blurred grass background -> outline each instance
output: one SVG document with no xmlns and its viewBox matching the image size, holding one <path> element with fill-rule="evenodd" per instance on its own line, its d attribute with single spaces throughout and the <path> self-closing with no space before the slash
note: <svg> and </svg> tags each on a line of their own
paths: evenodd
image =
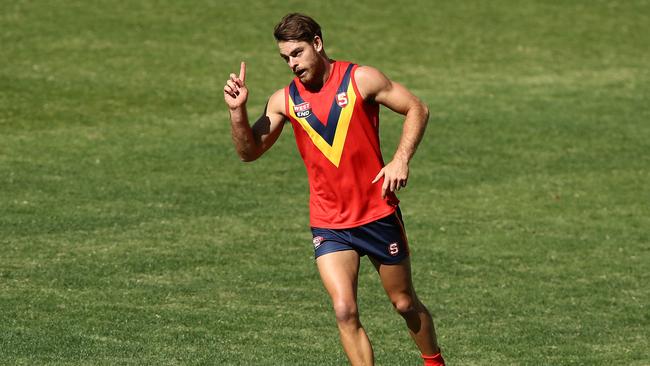
<svg viewBox="0 0 650 366">
<path fill-rule="evenodd" d="M 291 79 L 272 38 L 272 27 L 286 13 L 299 10 L 315 17 L 322 26 L 329 56 L 375 66 L 416 93 L 431 107 L 430 127 L 411 166 L 410 187 L 399 194 L 411 243 L 416 289 L 434 315 L 445 356 L 451 365 L 650 365 L 650 290 L 650 106 L 650 1 L 455 1 L 266 2 L 148 1 L 3 1 L 0 24 L 0 364 L 105 365 L 155 364 L 166 365 L 345 365 L 328 299 L 314 268 L 308 217 L 306 176 L 289 128 L 260 162 L 240 164 L 230 141 L 228 115 L 221 95 L 226 76 L 246 60 L 250 116 L 261 114 L 266 98 Z M 375 347 L 377 365 L 415 365 L 421 361 L 368 263 L 363 263 L 360 294 L 361 316 Z M 393 154 L 401 129 L 399 116 L 382 111 L 382 144 L 387 160 Z"/>
</svg>

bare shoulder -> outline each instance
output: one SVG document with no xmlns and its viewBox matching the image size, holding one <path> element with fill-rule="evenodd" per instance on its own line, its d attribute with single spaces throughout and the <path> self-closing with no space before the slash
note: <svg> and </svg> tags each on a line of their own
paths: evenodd
<svg viewBox="0 0 650 366">
<path fill-rule="evenodd" d="M 355 71 L 355 78 L 357 86 L 364 100 L 365 99 L 374 99 L 378 93 L 388 89 L 391 87 L 391 82 L 382 72 L 375 68 L 370 66 L 359 66 Z"/>
<path fill-rule="evenodd" d="M 285 94 L 284 88 L 278 90 L 271 95 L 268 101 L 267 110 L 268 113 L 280 114 L 284 116 L 285 114 Z"/>
</svg>

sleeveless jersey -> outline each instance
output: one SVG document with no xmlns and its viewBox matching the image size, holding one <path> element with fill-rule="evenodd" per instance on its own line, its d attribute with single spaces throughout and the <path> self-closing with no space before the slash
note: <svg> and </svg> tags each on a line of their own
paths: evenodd
<svg viewBox="0 0 650 366">
<path fill-rule="evenodd" d="M 310 191 L 310 223 L 312 227 L 339 229 L 356 227 L 384 217 L 392 213 L 399 202 L 394 194 L 390 192 L 384 200 L 381 196 L 382 179 L 373 185 L 372 181 L 384 165 L 379 142 L 379 107 L 377 103 L 364 101 L 358 90 L 354 76 L 357 65 L 347 62 L 335 61 L 328 79 L 319 91 L 313 92 L 306 89 L 297 77 L 285 89 L 285 111 L 292 125 L 298 149 L 304 161 L 308 176 Z"/>
</svg>

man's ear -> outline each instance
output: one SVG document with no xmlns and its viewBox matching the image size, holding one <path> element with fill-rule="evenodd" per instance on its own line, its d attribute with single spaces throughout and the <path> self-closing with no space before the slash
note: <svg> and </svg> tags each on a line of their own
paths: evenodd
<svg viewBox="0 0 650 366">
<path fill-rule="evenodd" d="M 315 36 L 312 43 L 314 47 L 317 52 L 321 52 L 323 49 L 323 43 L 322 39 L 318 36 Z"/>
</svg>

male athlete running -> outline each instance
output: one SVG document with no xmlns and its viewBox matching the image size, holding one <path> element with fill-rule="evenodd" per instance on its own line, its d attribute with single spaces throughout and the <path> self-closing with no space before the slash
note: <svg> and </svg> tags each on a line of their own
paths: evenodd
<svg viewBox="0 0 650 366">
<path fill-rule="evenodd" d="M 248 91 L 245 81 L 246 66 L 242 61 L 239 75 L 231 74 L 224 88 L 224 97 L 230 111 L 232 137 L 237 151 L 243 161 L 254 161 L 274 144 L 287 120 L 291 122 L 299 151 L 306 165 L 310 188 L 310 222 L 317 266 L 324 285 L 331 297 L 343 348 L 352 365 L 373 365 L 374 359 L 371 344 L 360 322 L 357 304 L 357 282 L 361 256 L 367 255 L 378 271 L 382 283 L 395 309 L 405 320 L 410 334 L 421 352 L 425 365 L 445 365 L 437 343 L 431 315 L 418 298 L 412 284 L 408 244 L 395 191 L 406 186 L 409 173 L 409 162 L 423 136 L 428 118 L 428 108 L 403 86 L 390 80 L 375 68 L 332 59 L 326 55 L 320 26 L 311 18 L 294 12 L 284 17 L 274 30 L 280 54 L 296 76 L 290 84 L 271 95 L 264 114 L 250 127 L 246 106 Z M 392 160 L 385 165 L 379 147 L 379 104 L 405 116 L 401 139 Z"/>
</svg>

